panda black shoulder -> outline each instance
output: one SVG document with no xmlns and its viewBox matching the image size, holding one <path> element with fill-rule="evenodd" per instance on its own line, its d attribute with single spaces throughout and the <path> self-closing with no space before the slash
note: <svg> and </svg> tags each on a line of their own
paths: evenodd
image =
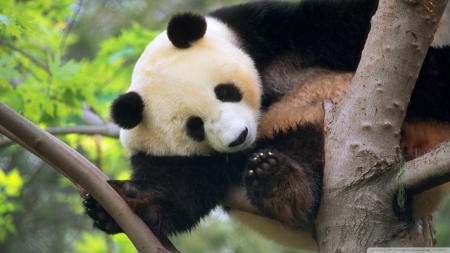
<svg viewBox="0 0 450 253">
<path fill-rule="evenodd" d="M 300 59 L 302 67 L 316 66 L 335 70 L 354 71 L 359 63 L 359 58 L 370 28 L 370 20 L 379 5 L 377 0 L 344 1 L 326 0 L 304 0 L 297 3 L 269 1 L 255 2 L 223 8 L 213 11 L 208 15 L 222 21 L 240 38 L 243 49 L 254 59 L 257 69 L 261 72 L 273 61 L 285 56 L 294 55 Z"/>
</svg>

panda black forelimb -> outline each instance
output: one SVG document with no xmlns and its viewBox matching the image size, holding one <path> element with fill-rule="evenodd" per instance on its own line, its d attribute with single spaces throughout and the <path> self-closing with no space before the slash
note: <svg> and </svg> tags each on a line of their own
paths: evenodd
<svg viewBox="0 0 450 253">
<path fill-rule="evenodd" d="M 107 181 L 122 197 L 137 215 L 141 217 L 144 221 L 158 237 L 173 235 L 189 231 L 197 225 L 199 221 L 218 205 L 227 195 L 230 186 L 239 184 L 241 180 L 241 172 L 245 166 L 246 157 L 242 152 L 225 155 L 221 154 L 208 156 L 195 156 L 191 157 L 179 156 L 153 156 L 139 153 L 132 156 L 131 160 L 133 171 L 131 180 L 120 181 L 114 180 Z M 110 234 L 122 232 L 114 221 L 93 198 L 87 198 L 84 204 L 87 213 L 94 221 L 94 226 Z"/>
<path fill-rule="evenodd" d="M 244 178 L 247 194 L 250 200 L 260 211 L 290 227 L 304 226 L 314 220 L 318 210 L 321 196 L 322 185 L 323 151 L 323 129 L 322 124 L 305 122 L 289 128 L 275 131 L 272 137 L 258 140 L 254 149 L 254 153 L 250 156 Z"/>
</svg>

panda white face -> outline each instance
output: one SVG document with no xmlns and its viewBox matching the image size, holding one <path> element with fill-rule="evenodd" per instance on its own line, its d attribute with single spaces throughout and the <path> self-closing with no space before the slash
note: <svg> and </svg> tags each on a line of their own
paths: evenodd
<svg viewBox="0 0 450 253">
<path fill-rule="evenodd" d="M 251 58 L 240 49 L 235 38 L 225 25 L 216 20 L 207 18 L 207 29 L 203 37 L 194 41 L 190 41 L 187 48 L 176 48 L 166 33 L 162 33 L 149 44 L 137 63 L 133 73 L 132 82 L 128 92 L 141 99 L 143 105 L 142 118 L 131 124 L 126 120 L 122 120 L 124 129 L 120 132 L 122 144 L 133 154 L 139 152 L 155 155 L 206 155 L 212 152 L 233 152 L 247 148 L 253 143 L 256 137 L 261 91 L 259 76 Z M 133 113 L 134 109 L 129 109 L 122 114 Z M 115 113 L 113 104 L 113 119 Z"/>
</svg>

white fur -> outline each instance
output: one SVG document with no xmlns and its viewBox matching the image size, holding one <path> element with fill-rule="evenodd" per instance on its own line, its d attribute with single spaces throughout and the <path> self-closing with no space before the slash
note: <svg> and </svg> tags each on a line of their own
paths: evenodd
<svg viewBox="0 0 450 253">
<path fill-rule="evenodd" d="M 144 101 L 145 105 L 143 121 L 135 128 L 121 131 L 121 140 L 125 148 L 132 153 L 143 151 L 155 155 L 192 155 L 196 154 L 207 155 L 213 150 L 224 152 L 231 152 L 248 147 L 255 141 L 259 114 L 259 108 L 261 92 L 260 78 L 251 58 L 241 50 L 235 36 L 223 23 L 211 18 L 207 18 L 207 30 L 203 38 L 192 43 L 191 47 L 187 49 L 178 49 L 169 41 L 166 32 L 162 33 L 149 44 L 135 66 L 129 91 L 134 91 L 140 94 Z M 214 92 L 216 85 L 225 83 L 233 83 L 243 92 L 243 100 L 237 103 L 225 103 L 218 100 Z M 188 136 L 186 126 L 187 119 L 192 116 L 200 117 L 204 122 L 206 140 L 198 142 Z M 227 146 L 247 127 L 249 131 L 246 141 L 237 147 L 231 148 Z"/>
</svg>

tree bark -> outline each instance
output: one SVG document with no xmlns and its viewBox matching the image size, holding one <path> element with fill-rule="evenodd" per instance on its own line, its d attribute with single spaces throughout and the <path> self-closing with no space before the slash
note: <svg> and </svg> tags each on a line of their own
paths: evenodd
<svg viewBox="0 0 450 253">
<path fill-rule="evenodd" d="M 379 8 L 372 20 L 372 27 L 359 66 L 346 97 L 336 107 L 327 102 L 323 103 L 326 110 L 324 188 L 317 224 L 318 245 L 320 252 L 365 252 L 368 247 L 390 247 L 433 246 L 434 240 L 432 217 L 426 217 L 413 224 L 395 215 L 392 206 L 393 200 L 400 186 L 396 177 L 398 170 L 396 153 L 399 148 L 400 130 L 412 91 L 422 63 L 446 4 L 447 0 L 381 0 Z"/>
</svg>

